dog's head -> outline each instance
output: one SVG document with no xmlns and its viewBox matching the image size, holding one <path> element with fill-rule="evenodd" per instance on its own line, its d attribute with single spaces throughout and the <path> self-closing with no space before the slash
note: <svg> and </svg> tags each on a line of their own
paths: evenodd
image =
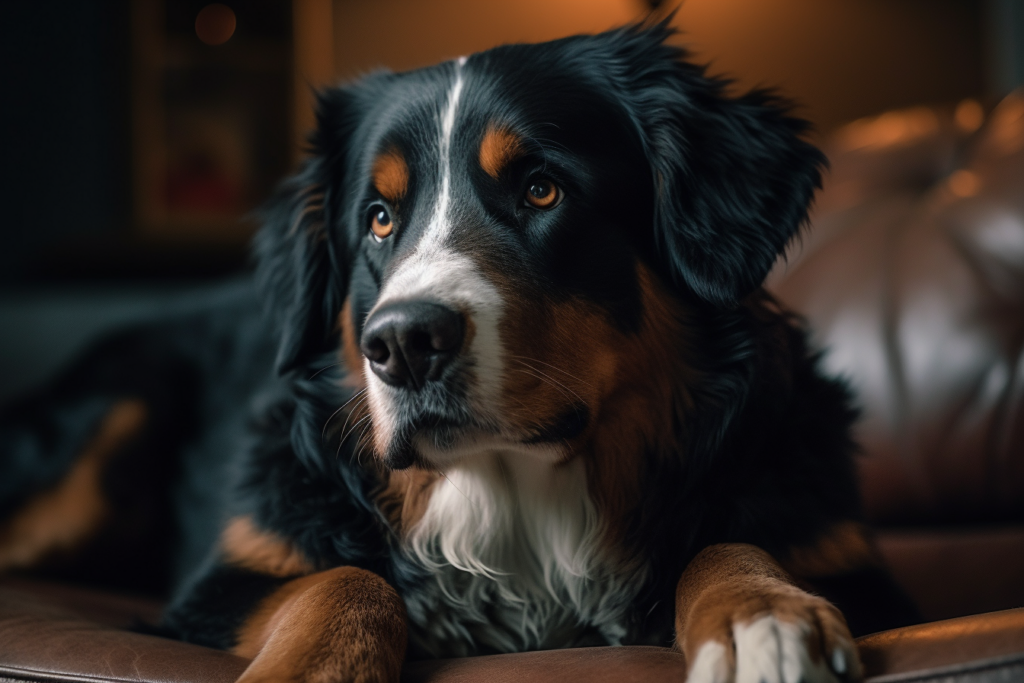
<svg viewBox="0 0 1024 683">
<path fill-rule="evenodd" d="M 274 301 L 282 334 L 279 369 L 314 368 L 326 353 L 341 353 L 349 371 L 365 388 L 370 440 L 379 459 L 394 469 L 416 462 L 436 467 L 494 449 L 559 461 L 598 437 L 599 428 L 628 418 L 648 444 L 661 438 L 656 422 L 679 425 L 671 405 L 687 402 L 687 356 L 695 330 L 691 311 L 732 308 L 759 286 L 780 252 L 803 222 L 824 158 L 799 136 L 804 127 L 764 92 L 731 99 L 678 49 L 664 43 L 671 31 L 659 24 L 540 44 L 506 46 L 410 73 L 372 75 L 350 86 L 320 93 L 313 157 L 282 191 L 258 240 L 263 281 Z"/>
</svg>

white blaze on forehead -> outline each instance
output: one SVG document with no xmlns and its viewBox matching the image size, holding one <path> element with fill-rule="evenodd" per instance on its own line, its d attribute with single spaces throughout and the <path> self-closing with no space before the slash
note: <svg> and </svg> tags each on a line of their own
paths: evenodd
<svg viewBox="0 0 1024 683">
<path fill-rule="evenodd" d="M 449 215 L 451 175 L 451 144 L 458 105 L 463 89 L 463 79 L 462 68 L 466 58 L 460 58 L 456 64 L 455 81 L 449 92 L 446 104 L 441 116 L 440 135 L 438 148 L 440 187 L 439 195 L 436 201 L 430 223 L 423 239 L 442 241 L 450 229 L 451 222 Z"/>
<path fill-rule="evenodd" d="M 440 251 L 445 249 L 445 241 L 452 228 L 453 218 L 451 214 L 451 146 L 458 108 L 464 85 L 463 72 L 464 56 L 457 61 L 455 69 L 455 79 L 448 92 L 444 107 L 438 118 L 438 141 L 437 150 L 439 187 L 426 228 L 420 239 L 413 254 L 400 264 L 396 276 L 409 267 L 415 268 L 418 261 L 422 261 Z M 380 302 L 387 300 L 392 290 L 397 288 L 393 285 L 397 277 L 392 277 L 381 296 Z M 399 291 L 396 296 L 404 296 Z"/>
<path fill-rule="evenodd" d="M 496 409 L 503 367 L 501 346 L 498 328 L 503 307 L 503 301 L 497 289 L 467 255 L 458 252 L 446 243 L 455 221 L 451 204 L 451 181 L 452 171 L 451 148 L 458 110 L 464 87 L 463 67 L 467 59 L 463 57 L 456 60 L 455 77 L 438 118 L 438 190 L 427 226 L 412 254 L 401 261 L 385 283 L 377 304 L 370 313 L 398 300 L 429 299 L 461 311 L 471 319 L 474 332 L 470 347 L 466 349 L 476 380 L 468 393 L 474 409 L 482 417 L 492 417 Z M 376 415 L 388 414 L 388 396 L 393 390 L 375 378 L 367 366 L 367 376 L 371 378 L 369 390 L 371 404 Z M 390 427 L 378 423 L 376 431 L 385 433 L 390 438 Z M 390 416 L 377 419 L 389 421 Z"/>
<path fill-rule="evenodd" d="M 482 276 L 465 256 L 455 253 L 446 242 L 454 221 L 451 208 L 451 144 L 459 102 L 463 89 L 463 57 L 456 62 L 455 79 L 449 90 L 444 107 L 439 116 L 438 163 L 439 186 L 427 226 L 412 254 L 400 262 L 385 284 L 375 310 L 395 300 L 430 296 L 445 303 L 458 303 L 469 304 L 479 296 L 474 296 L 478 283 L 469 280 L 483 281 Z M 482 303 L 494 304 L 494 300 L 485 294 Z"/>
</svg>

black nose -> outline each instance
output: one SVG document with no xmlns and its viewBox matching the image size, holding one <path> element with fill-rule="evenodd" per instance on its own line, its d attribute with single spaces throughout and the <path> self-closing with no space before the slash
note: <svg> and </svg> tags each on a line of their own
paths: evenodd
<svg viewBox="0 0 1024 683">
<path fill-rule="evenodd" d="M 363 354 L 369 359 L 372 370 L 382 380 L 392 386 L 405 386 L 419 390 L 427 381 L 439 379 L 444 369 L 460 351 L 464 337 L 464 319 L 460 313 L 442 305 L 423 301 L 404 301 L 382 307 L 371 315 L 365 324 L 360 343 Z"/>
</svg>

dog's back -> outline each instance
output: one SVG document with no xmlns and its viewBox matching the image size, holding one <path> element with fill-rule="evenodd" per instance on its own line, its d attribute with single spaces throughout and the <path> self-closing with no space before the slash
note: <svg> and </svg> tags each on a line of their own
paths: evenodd
<svg viewBox="0 0 1024 683">
<path fill-rule="evenodd" d="M 16 398 L 0 409 L 0 552 L 0 571 L 32 569 L 36 573 L 112 587 L 166 594 L 203 560 L 220 529 L 232 453 L 244 447 L 244 435 L 256 402 L 269 401 L 281 385 L 272 371 L 275 347 L 251 281 L 218 287 L 171 313 L 114 329 L 91 343 L 55 377 L 30 393 Z"/>
</svg>

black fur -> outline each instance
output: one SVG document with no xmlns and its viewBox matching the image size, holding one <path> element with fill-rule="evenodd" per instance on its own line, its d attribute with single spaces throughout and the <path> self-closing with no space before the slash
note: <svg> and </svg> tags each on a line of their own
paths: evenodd
<svg viewBox="0 0 1024 683">
<path fill-rule="evenodd" d="M 495 184 L 473 169 L 454 186 L 467 207 L 461 237 L 513 272 L 530 273 L 520 284 L 525 295 L 586 298 L 627 334 L 641 323 L 633 257 L 647 264 L 693 312 L 696 345 L 689 361 L 705 379 L 694 391 L 695 408 L 679 427 L 684 450 L 649 482 L 648 505 L 627 521 L 628 534 L 655 569 L 634 608 L 627 642 L 670 642 L 674 585 L 690 559 L 709 543 L 749 541 L 781 556 L 793 545 L 810 544 L 833 523 L 861 518 L 849 429 L 855 418 L 845 386 L 822 375 L 797 320 L 781 311 L 759 287 L 778 254 L 801 227 L 825 159 L 801 137 L 806 124 L 788 116 L 784 104 L 764 91 L 729 99 L 724 83 L 685 61 L 686 53 L 665 43 L 671 31 L 663 23 L 529 46 L 506 46 L 472 57 L 466 69 L 483 75 L 467 93 L 466 118 L 480 121 L 498 115 L 531 129 L 526 162 L 543 156 L 544 170 L 573 196 L 561 214 L 526 214 L 507 200 L 507 189 L 530 169 L 515 166 Z M 162 415 L 149 438 L 185 455 L 173 464 L 175 500 L 166 501 L 170 530 L 160 538 L 179 568 L 167 588 L 177 593 L 164 625 L 182 639 L 228 648 L 243 617 L 281 581 L 224 566 L 213 543 L 219 526 L 231 515 L 250 514 L 262 527 L 294 542 L 320 568 L 351 564 L 378 572 L 406 596 L 422 588 L 429 572 L 409 559 L 374 500 L 381 468 L 338 428 L 346 417 L 332 418 L 353 397 L 338 361 L 338 317 L 348 296 L 357 327 L 373 305 L 392 261 L 410 249 L 423 225 L 423 206 L 415 203 L 395 213 L 404 235 L 379 248 L 366 246 L 367 209 L 377 198 L 366 182 L 373 155 L 395 140 L 420 140 L 451 79 L 451 63 L 407 74 L 378 74 L 320 95 L 310 159 L 271 201 L 256 243 L 258 296 L 270 310 L 262 319 L 250 291 L 196 313 L 133 332 L 128 354 L 117 340 L 102 346 L 38 399 L 4 413 L 0 510 L 13 511 L 26 495 L 56 481 L 112 397 L 141 397 Z M 856 625 L 873 630 L 912 618 L 891 582 L 872 579 L 865 594 L 838 577 L 822 583 L 828 594 L 861 607 Z M 558 417 L 534 439 L 556 441 L 581 430 L 588 417 L 584 411 Z M 414 144 L 407 151 L 414 171 L 432 163 Z M 429 174 L 413 172 L 409 196 L 428 190 L 416 184 Z"/>
</svg>

